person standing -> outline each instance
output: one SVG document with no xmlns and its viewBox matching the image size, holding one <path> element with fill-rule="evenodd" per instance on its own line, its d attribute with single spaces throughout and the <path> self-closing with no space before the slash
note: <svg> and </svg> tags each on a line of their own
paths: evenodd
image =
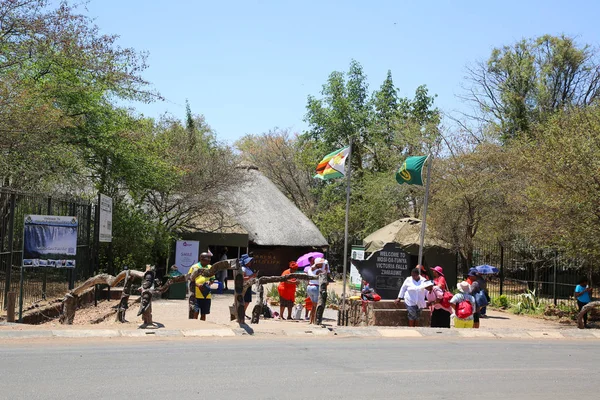
<svg viewBox="0 0 600 400">
<path fill-rule="evenodd" d="M 207 277 L 199 275 L 195 278 L 194 283 L 195 307 L 192 315 L 192 319 L 197 319 L 200 314 L 200 320 L 205 321 L 206 319 L 206 315 L 210 314 L 211 302 L 211 290 L 210 286 L 215 281 L 215 276 Z M 188 277 L 190 277 L 196 269 L 211 269 L 210 261 L 212 256 L 208 253 L 205 252 L 200 254 L 199 263 L 193 265 L 188 272 Z"/>
<path fill-rule="evenodd" d="M 253 260 L 253 257 L 251 257 L 247 254 L 245 254 L 240 257 L 240 262 L 244 280 L 246 282 L 256 277 L 256 273 L 251 268 Z M 244 295 L 244 312 L 245 314 L 249 305 L 252 301 L 252 287 L 248 287 Z M 247 319 L 251 317 L 246 316 Z"/>
<path fill-rule="evenodd" d="M 403 283 L 395 303 L 398 304 L 403 298 L 408 312 L 408 323 L 410 327 L 418 326 L 418 321 L 420 317 L 420 313 L 421 309 L 426 307 L 424 283 L 426 281 L 420 274 L 420 268 L 414 268 L 411 272 L 411 277 L 406 279 Z"/>
<path fill-rule="evenodd" d="M 223 284 L 223 286 L 224 290 L 228 290 L 228 270 L 222 270 L 217 273 L 217 280 Z M 224 247 L 222 251 L 220 256 L 219 261 L 224 261 L 228 259 L 228 254 L 227 256 L 228 248 Z"/>
<path fill-rule="evenodd" d="M 482 310 L 488 305 L 488 301 L 484 293 L 480 288 L 479 282 L 475 281 L 471 286 L 471 294 L 475 300 L 476 308 L 473 315 L 473 328 L 479 329 L 480 325 L 480 319 L 482 315 Z"/>
<path fill-rule="evenodd" d="M 441 266 L 437 266 L 433 268 L 432 267 L 432 272 L 434 279 L 433 278 L 434 285 L 439 287 L 440 288 L 444 291 L 448 291 L 449 289 L 447 285 L 443 271 L 443 269 Z"/>
<path fill-rule="evenodd" d="M 444 294 L 444 290 L 430 281 L 424 283 L 426 304 L 431 310 L 431 327 L 436 328 L 450 328 L 450 324 L 452 309 L 448 307 L 444 307 L 442 304 Z"/>
<path fill-rule="evenodd" d="M 294 305 L 295 301 L 296 283 L 296 279 L 290 279 L 285 282 L 281 282 L 278 286 L 278 291 L 280 299 L 280 315 L 281 319 L 285 319 L 284 316 L 284 311 L 287 307 L 288 311 L 288 320 L 292 320 L 292 309 Z M 289 268 L 281 274 L 282 277 L 296 272 L 298 268 L 297 262 L 291 261 L 289 264 Z"/>
<path fill-rule="evenodd" d="M 314 265 L 306 269 L 307 274 L 312 278 L 308 283 L 307 290 L 307 294 L 310 299 L 312 306 L 311 306 L 309 323 L 314 324 L 316 320 L 316 311 L 318 303 L 319 291 L 319 280 L 318 276 L 323 273 L 326 273 L 323 268 L 325 261 L 323 258 L 318 258 L 314 260 Z"/>
<path fill-rule="evenodd" d="M 476 305 L 475 300 L 470 293 L 471 289 L 470 285 L 466 280 L 457 284 L 458 291 L 460 292 L 453 296 L 450 302 L 454 310 L 455 318 L 454 324 L 455 328 L 473 328 L 474 320 L 474 313 L 476 309 Z"/>
<path fill-rule="evenodd" d="M 579 312 L 581 312 L 582 308 L 586 305 L 591 301 L 591 296 L 592 288 L 588 287 L 589 280 L 584 276 L 580 281 L 578 285 L 576 286 L 574 295 L 577 302 Z M 583 316 L 584 324 L 584 328 L 589 328 L 588 323 L 587 325 L 588 320 L 587 313 Z"/>
</svg>

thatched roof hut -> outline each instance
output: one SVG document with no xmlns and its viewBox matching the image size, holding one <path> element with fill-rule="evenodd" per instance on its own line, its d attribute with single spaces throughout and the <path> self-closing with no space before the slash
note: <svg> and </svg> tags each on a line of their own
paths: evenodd
<svg viewBox="0 0 600 400">
<path fill-rule="evenodd" d="M 260 271 L 260 275 L 272 275 L 279 274 L 286 268 L 289 261 L 297 259 L 301 255 L 316 249 L 322 250 L 328 246 L 327 241 L 313 222 L 306 216 L 265 176 L 256 167 L 248 166 L 238 166 L 240 184 L 224 197 L 221 213 L 204 216 L 196 224 L 196 230 L 185 235 L 185 240 L 199 240 L 201 248 L 209 247 L 214 250 L 227 245 L 231 256 L 236 256 L 238 252 L 253 252 L 255 257 L 255 269 Z"/>
<path fill-rule="evenodd" d="M 247 233 L 249 241 L 259 246 L 286 246 L 323 247 L 328 246 L 327 241 L 312 221 L 307 217 L 266 177 L 255 167 L 242 167 L 238 168 L 242 176 L 242 183 L 233 193 L 226 206 L 227 213 L 232 216 Z"/>
</svg>

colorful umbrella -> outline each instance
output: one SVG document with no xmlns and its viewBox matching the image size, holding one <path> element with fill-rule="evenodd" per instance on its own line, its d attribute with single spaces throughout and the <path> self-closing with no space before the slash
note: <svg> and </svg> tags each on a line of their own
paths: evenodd
<svg viewBox="0 0 600 400">
<path fill-rule="evenodd" d="M 479 274 L 485 275 L 487 274 L 492 275 L 490 274 L 495 274 L 499 273 L 499 269 L 495 267 L 488 265 L 482 265 L 475 267 L 475 268 Z"/>
<path fill-rule="evenodd" d="M 324 254 L 319 252 L 312 252 L 305 254 L 298 258 L 297 263 L 299 268 L 305 267 L 310 265 L 309 258 L 312 257 L 316 259 L 317 258 L 324 258 Z"/>
</svg>

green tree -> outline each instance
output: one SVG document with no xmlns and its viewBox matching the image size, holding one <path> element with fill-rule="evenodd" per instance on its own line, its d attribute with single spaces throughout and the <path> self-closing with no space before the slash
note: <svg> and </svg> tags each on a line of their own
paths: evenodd
<svg viewBox="0 0 600 400">
<path fill-rule="evenodd" d="M 494 49 L 488 61 L 479 63 L 468 70 L 468 86 L 464 99 L 474 105 L 476 113 L 473 117 L 487 124 L 496 125 L 504 141 L 521 136 L 527 136 L 536 122 L 542 122 L 555 112 L 569 108 L 589 105 L 595 102 L 600 94 L 600 72 L 598 65 L 597 52 L 589 45 L 579 46 L 572 37 L 545 35 L 537 38 L 522 40 L 512 45 Z"/>
</svg>

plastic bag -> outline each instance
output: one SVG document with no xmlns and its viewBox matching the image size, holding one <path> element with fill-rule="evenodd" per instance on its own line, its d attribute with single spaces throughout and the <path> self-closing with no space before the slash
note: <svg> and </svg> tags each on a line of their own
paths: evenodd
<svg viewBox="0 0 600 400">
<path fill-rule="evenodd" d="M 292 312 L 292 316 L 294 320 L 301 320 L 302 318 L 302 314 L 303 308 L 304 308 L 302 304 L 297 304 L 293 307 Z"/>
</svg>

